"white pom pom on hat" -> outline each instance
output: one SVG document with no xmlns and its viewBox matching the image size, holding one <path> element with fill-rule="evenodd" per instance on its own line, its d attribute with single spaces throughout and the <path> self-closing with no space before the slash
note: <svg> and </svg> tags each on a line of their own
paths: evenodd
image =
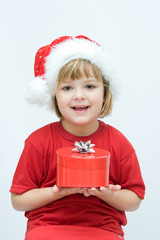
<svg viewBox="0 0 160 240">
<path fill-rule="evenodd" d="M 114 95 L 115 89 L 114 85 L 117 77 L 113 62 L 111 58 L 103 49 L 98 43 L 84 36 L 80 35 L 75 37 L 67 36 L 63 36 L 55 40 L 50 44 L 43 47 L 38 50 L 35 57 L 35 61 L 34 68 L 35 78 L 29 85 L 27 91 L 27 99 L 29 103 L 48 106 L 51 109 L 54 95 L 55 96 L 57 78 L 61 67 L 71 60 L 79 58 L 85 59 L 96 65 L 101 71 L 106 80 L 110 82 L 110 86 L 112 94 Z"/>
</svg>

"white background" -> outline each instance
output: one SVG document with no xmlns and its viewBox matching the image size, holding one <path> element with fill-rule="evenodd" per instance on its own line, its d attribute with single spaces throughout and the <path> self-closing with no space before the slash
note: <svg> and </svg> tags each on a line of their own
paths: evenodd
<svg viewBox="0 0 160 240">
<path fill-rule="evenodd" d="M 28 105 L 24 97 L 27 84 L 33 77 L 33 71 L 34 57 L 37 50 L 61 35 L 76 35 L 83 34 L 99 42 L 112 56 L 116 62 L 121 76 L 119 91 L 119 96 L 114 105 L 114 109 L 111 117 L 104 119 L 105 123 L 110 123 L 124 133 L 132 143 L 137 153 L 146 187 L 146 197 L 138 211 L 127 213 L 128 219 L 128 224 L 124 229 L 126 236 L 126 240 L 158 239 L 160 235 L 159 219 L 160 209 L 159 203 L 160 193 L 159 187 L 160 163 L 159 151 L 160 117 L 159 111 L 160 95 L 160 0 L 154 0 L 80 0 L 0 0 L 0 114 L 0 159 L 1 163 L 0 172 L 1 195 L 0 200 L 0 208 L 1 218 L 0 230 L 1 239 L 11 240 L 12 239 L 20 240 L 24 239 L 24 234 L 26 226 L 26 221 L 22 212 L 17 212 L 11 207 L 9 190 L 14 172 L 26 138 L 31 132 L 40 127 L 53 121 L 57 120 L 54 114 L 49 112 L 43 108 Z"/>
</svg>

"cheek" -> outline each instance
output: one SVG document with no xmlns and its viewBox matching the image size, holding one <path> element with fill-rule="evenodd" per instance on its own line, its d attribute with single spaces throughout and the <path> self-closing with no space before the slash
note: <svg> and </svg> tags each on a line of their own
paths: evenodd
<svg viewBox="0 0 160 240">
<path fill-rule="evenodd" d="M 59 93 L 59 95 L 58 93 L 56 97 L 57 99 L 57 104 L 59 109 L 63 109 L 65 106 L 69 105 L 70 99 L 68 96 L 63 93 L 64 94 Z"/>
<path fill-rule="evenodd" d="M 94 105 L 98 107 L 99 108 L 101 108 L 103 104 L 103 98 L 101 97 L 97 97 L 99 98 L 95 98 L 94 101 Z"/>
<path fill-rule="evenodd" d="M 57 105 L 59 109 L 60 109 L 63 104 L 63 97 L 62 99 L 61 94 L 57 94 L 56 97 L 57 101 Z"/>
<path fill-rule="evenodd" d="M 92 101 L 93 103 L 98 105 L 101 106 L 103 105 L 104 99 L 104 93 L 103 89 L 98 91 L 97 92 L 97 93 L 92 96 Z"/>
</svg>

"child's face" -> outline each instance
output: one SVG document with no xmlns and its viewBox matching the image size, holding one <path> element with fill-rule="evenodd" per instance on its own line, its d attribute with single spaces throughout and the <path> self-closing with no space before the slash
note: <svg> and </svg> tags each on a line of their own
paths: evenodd
<svg viewBox="0 0 160 240">
<path fill-rule="evenodd" d="M 91 131 L 97 126 L 97 119 L 99 115 L 102 108 L 104 95 L 104 87 L 102 82 L 97 80 L 94 75 L 93 71 L 91 71 L 92 75 L 88 78 L 83 74 L 81 78 L 76 80 L 66 79 L 58 83 L 57 89 L 56 96 L 58 107 L 62 115 L 63 125 L 69 130 L 69 126 L 73 128 L 80 126 L 88 126 Z"/>
</svg>

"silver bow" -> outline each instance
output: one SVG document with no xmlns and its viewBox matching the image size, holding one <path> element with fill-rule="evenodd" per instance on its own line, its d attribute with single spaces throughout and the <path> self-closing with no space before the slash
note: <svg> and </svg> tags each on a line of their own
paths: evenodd
<svg viewBox="0 0 160 240">
<path fill-rule="evenodd" d="M 94 153 L 95 151 L 91 148 L 95 146 L 95 144 L 91 144 L 91 140 L 90 140 L 86 142 L 85 143 L 81 141 L 80 142 L 76 142 L 76 140 L 74 144 L 75 146 L 74 150 L 73 148 L 72 151 L 82 153 Z"/>
</svg>

